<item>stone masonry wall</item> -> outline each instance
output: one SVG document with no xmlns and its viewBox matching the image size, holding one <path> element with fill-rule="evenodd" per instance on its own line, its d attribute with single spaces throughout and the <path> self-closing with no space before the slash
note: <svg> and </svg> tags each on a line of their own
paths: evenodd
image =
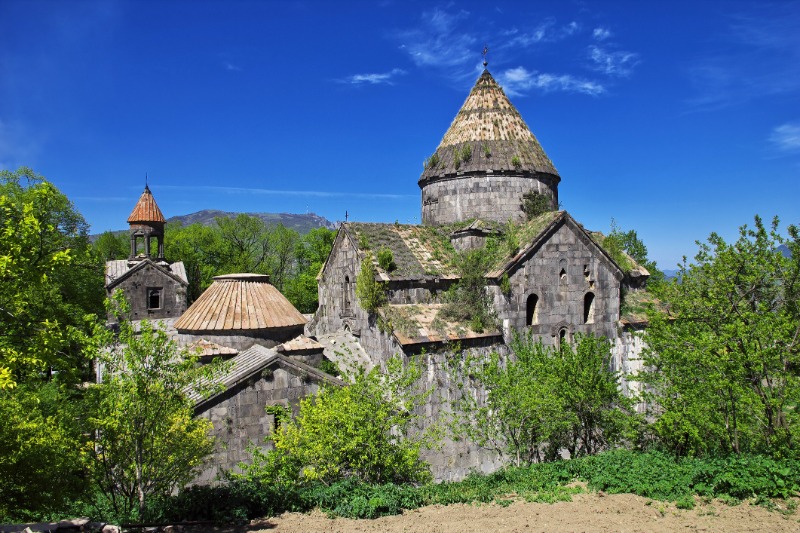
<svg viewBox="0 0 800 533">
<path fill-rule="evenodd" d="M 489 287 L 496 312 L 503 325 L 506 340 L 510 342 L 512 328 L 520 331 L 530 328 L 546 344 L 556 343 L 562 329 L 566 329 L 566 334 L 569 339 L 576 333 L 591 333 L 612 339 L 616 337 L 616 325 L 619 315 L 620 283 L 609 266 L 599 258 L 597 250 L 583 234 L 576 231 L 565 223 L 526 261 L 509 276 L 511 290 L 509 295 L 503 295 L 498 284 Z M 527 320 L 529 298 L 538 298 L 532 323 Z M 593 297 L 587 321 L 586 297 L 590 292 Z"/>
<path fill-rule="evenodd" d="M 209 462 L 194 483 L 199 484 L 207 484 L 214 483 L 223 471 L 240 471 L 238 463 L 251 461 L 251 455 L 247 450 L 251 443 L 265 450 L 273 448 L 271 442 L 265 442 L 264 438 L 270 435 L 275 428 L 275 417 L 264 410 L 267 405 L 280 405 L 291 408 L 293 417 L 299 413 L 299 400 L 311 394 L 316 394 L 318 390 L 318 383 L 278 367 L 269 367 L 248 382 L 227 391 L 206 405 L 201 405 L 196 415 L 210 420 L 214 426 L 211 434 L 216 440 L 214 452 Z"/>
<path fill-rule="evenodd" d="M 122 289 L 131 307 L 131 320 L 141 320 L 145 319 L 156 320 L 181 316 L 187 309 L 186 287 L 152 265 L 145 265 L 144 267 L 117 285 L 113 290 Z M 152 288 L 162 288 L 161 303 L 161 309 L 148 309 L 148 291 Z"/>
<path fill-rule="evenodd" d="M 626 329 L 612 339 L 612 370 L 622 372 L 621 387 L 623 392 L 628 396 L 641 394 L 643 390 L 642 384 L 633 378 L 644 369 L 642 358 L 643 352 L 646 347 L 644 340 L 645 331 Z M 644 412 L 646 407 L 645 402 L 639 402 L 636 407 L 638 412 Z"/>
<path fill-rule="evenodd" d="M 360 259 L 355 245 L 344 231 L 339 231 L 330 255 L 318 283 L 318 291 L 319 305 L 314 321 L 314 328 L 317 334 L 321 335 L 348 328 L 352 333 L 357 334 L 360 329 L 367 322 L 367 314 L 358 304 L 355 293 L 356 279 L 360 269 Z"/>
<path fill-rule="evenodd" d="M 512 221 L 523 222 L 525 215 L 521 208 L 523 194 L 534 191 L 549 195 L 554 198 L 554 204 L 557 205 L 557 185 L 552 178 L 545 176 L 541 178 L 501 175 L 488 173 L 475 176 L 460 176 L 455 178 L 438 180 L 423 186 L 422 193 L 422 224 L 445 224 L 477 218 L 502 222 Z"/>
<path fill-rule="evenodd" d="M 177 339 L 180 345 L 185 346 L 202 339 L 224 346 L 235 349 L 241 352 L 257 344 L 269 349 L 303 334 L 304 328 L 303 324 L 289 327 L 247 331 L 243 332 L 234 330 L 227 333 L 223 331 L 193 332 L 191 333 L 179 332 Z"/>
</svg>

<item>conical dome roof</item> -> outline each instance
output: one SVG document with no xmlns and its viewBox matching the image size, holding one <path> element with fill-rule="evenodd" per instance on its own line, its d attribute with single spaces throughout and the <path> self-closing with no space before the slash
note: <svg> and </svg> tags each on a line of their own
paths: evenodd
<svg viewBox="0 0 800 533">
<path fill-rule="evenodd" d="M 165 223 L 166 220 L 147 185 L 127 221 L 129 224 L 140 223 Z"/>
<path fill-rule="evenodd" d="M 300 326 L 306 324 L 306 318 L 268 281 L 270 276 L 248 273 L 214 276 L 214 282 L 186 311 L 174 325 L 180 333 L 195 332 L 224 331 L 230 333 Z"/>
<path fill-rule="evenodd" d="M 560 179 L 556 169 L 523 119 L 488 70 L 484 70 L 432 156 L 427 160 L 420 181 L 420 185 L 429 180 L 453 174 L 482 172 L 545 173 Z"/>
</svg>

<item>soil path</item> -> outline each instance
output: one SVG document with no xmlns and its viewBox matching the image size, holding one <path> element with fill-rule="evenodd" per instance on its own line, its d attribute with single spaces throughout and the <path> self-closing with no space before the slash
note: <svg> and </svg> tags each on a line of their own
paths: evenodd
<svg viewBox="0 0 800 533">
<path fill-rule="evenodd" d="M 496 504 L 435 506 L 426 507 L 399 515 L 370 520 L 330 519 L 318 511 L 309 514 L 287 513 L 277 517 L 253 523 L 247 530 L 269 532 L 368 532 L 483 533 L 572 531 L 579 532 L 674 532 L 678 531 L 733 532 L 800 532 L 800 513 L 785 514 L 745 503 L 733 506 L 716 501 L 706 504 L 698 503 L 694 510 L 679 510 L 674 505 L 631 495 L 605 495 L 601 493 L 590 492 L 573 495 L 573 501 L 548 504 L 517 502 L 505 507 Z"/>
</svg>

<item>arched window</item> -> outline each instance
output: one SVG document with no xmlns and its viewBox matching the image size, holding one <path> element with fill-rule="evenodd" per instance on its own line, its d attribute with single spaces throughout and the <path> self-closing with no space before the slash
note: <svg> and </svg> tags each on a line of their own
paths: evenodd
<svg viewBox="0 0 800 533">
<path fill-rule="evenodd" d="M 348 312 L 351 306 L 350 293 L 350 281 L 349 276 L 345 276 L 344 282 L 343 299 L 343 311 Z"/>
<path fill-rule="evenodd" d="M 595 295 L 591 292 L 587 292 L 584 297 L 583 318 L 583 323 L 588 324 L 593 323 L 594 315 L 594 305 Z"/>
<path fill-rule="evenodd" d="M 567 327 L 563 327 L 559 330 L 558 335 L 558 340 L 559 346 L 563 346 L 565 342 L 569 342 L 569 333 Z"/>
<path fill-rule="evenodd" d="M 527 299 L 526 312 L 526 325 L 533 325 L 538 323 L 538 296 L 535 294 L 530 294 Z"/>
</svg>

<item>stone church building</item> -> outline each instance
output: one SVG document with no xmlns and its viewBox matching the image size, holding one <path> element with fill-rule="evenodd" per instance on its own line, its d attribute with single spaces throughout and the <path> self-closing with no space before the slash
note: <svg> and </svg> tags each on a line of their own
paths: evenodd
<svg viewBox="0 0 800 533">
<path fill-rule="evenodd" d="M 588 231 L 567 212 L 558 210 L 559 174 L 528 126 L 487 69 L 483 71 L 434 153 L 427 160 L 419 181 L 423 225 L 345 222 L 339 228 L 331 252 L 318 277 L 319 308 L 307 331 L 321 338 L 349 331 L 374 365 L 382 365 L 395 354 L 424 354 L 426 386 L 437 390 L 421 413 L 431 421 L 447 410 L 447 399 L 457 393 L 445 369 L 446 360 L 460 356 L 456 350 L 482 354 L 496 352 L 507 356 L 515 332 L 530 332 L 548 346 L 571 341 L 576 334 L 595 334 L 612 340 L 612 369 L 630 373 L 640 367 L 641 338 L 633 334 L 630 321 L 621 320 L 622 293 L 640 289 L 650 274 L 627 256 L 620 266 L 603 247 L 604 235 Z M 493 322 L 488 327 L 469 320 L 455 320 L 445 311 L 447 291 L 462 278 L 458 266 L 466 252 L 483 248 L 489 265 L 481 272 Z M 448 440 L 440 450 L 424 453 L 437 480 L 461 479 L 472 470 L 488 472 L 501 466 L 500 457 L 469 442 Z M 355 290 L 363 261 L 371 261 L 376 271 L 375 280 L 385 287 L 387 303 L 371 314 L 360 305 Z M 539 209 L 525 209 L 526 201 L 538 201 Z M 636 387 L 635 383 L 622 382 L 623 391 Z"/>
<path fill-rule="evenodd" d="M 625 272 L 602 247 L 602 236 L 589 232 L 566 211 L 557 211 L 560 176 L 538 141 L 488 70 L 484 70 L 432 156 L 428 159 L 419 182 L 422 194 L 422 225 L 344 223 L 338 231 L 332 251 L 319 276 L 319 306 L 313 326 L 318 335 L 346 328 L 359 337 L 367 353 L 383 360 L 397 352 L 411 353 L 456 341 L 462 346 L 487 345 L 510 342 L 514 331 L 530 330 L 546 344 L 556 344 L 581 333 L 616 338 L 620 315 L 621 291 L 648 274 L 635 264 Z M 455 266 L 458 254 L 499 240 L 513 230 L 517 241 L 493 254 L 491 264 L 483 274 L 498 327 L 474 331 L 470 324 L 452 323 L 441 316 L 444 292 L 460 278 Z M 373 260 L 379 280 L 386 286 L 389 305 L 379 311 L 384 324 L 392 324 L 390 332 L 376 326 L 376 321 L 359 304 L 354 291 L 363 260 Z M 523 209 L 526 195 L 542 196 L 551 209 L 530 218 Z M 389 268 L 378 263 L 377 253 L 389 249 L 393 262 Z"/>
</svg>

